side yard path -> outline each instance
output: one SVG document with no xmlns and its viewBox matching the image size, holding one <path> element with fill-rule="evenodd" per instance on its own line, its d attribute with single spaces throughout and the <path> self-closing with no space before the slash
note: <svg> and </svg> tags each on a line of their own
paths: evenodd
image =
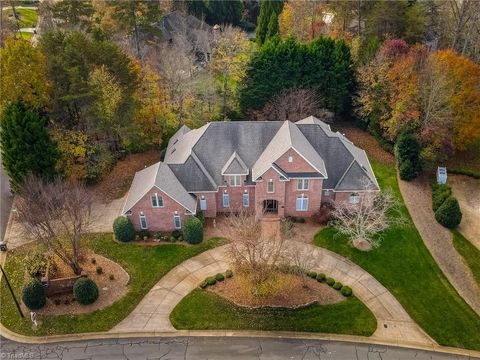
<svg viewBox="0 0 480 360">
<path fill-rule="evenodd" d="M 406 182 L 398 179 L 399 187 L 405 203 L 412 218 L 425 244 L 431 253 L 435 260 L 456 290 L 473 309 L 476 313 L 480 315 L 480 288 L 476 282 L 471 271 L 462 258 L 455 249 L 452 240 L 452 233 L 447 229 L 436 222 L 433 211 L 431 207 L 431 192 L 428 183 L 422 179 L 416 179 L 410 182 Z"/>
<path fill-rule="evenodd" d="M 407 341 L 421 344 L 430 345 L 435 343 L 410 317 L 392 294 L 367 272 L 347 259 L 328 250 L 308 244 L 290 241 L 289 246 L 303 247 L 315 256 L 314 270 L 325 273 L 352 287 L 355 294 L 373 313 L 377 319 L 377 329 L 372 336 L 373 339 L 393 341 Z M 182 298 L 191 292 L 205 277 L 213 275 L 218 272 L 223 272 L 231 266 L 228 262 L 228 244 L 208 251 L 186 261 L 174 268 L 158 282 L 144 298 L 131 314 L 111 330 L 112 333 L 123 332 L 176 331 L 170 322 L 169 315 Z"/>
</svg>

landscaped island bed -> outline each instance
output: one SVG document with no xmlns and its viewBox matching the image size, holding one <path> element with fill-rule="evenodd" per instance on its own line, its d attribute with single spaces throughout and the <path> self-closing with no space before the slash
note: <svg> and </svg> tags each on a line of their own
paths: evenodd
<svg viewBox="0 0 480 360">
<path fill-rule="evenodd" d="M 316 332 L 371 336 L 376 328 L 376 319 L 369 309 L 359 300 L 353 296 L 336 304 L 324 305 L 315 304 L 299 309 L 273 309 L 269 308 L 257 309 L 250 309 L 238 306 L 216 294 L 206 290 L 196 289 L 182 299 L 170 315 L 170 319 L 174 327 L 178 329 L 203 330 L 249 330 L 282 331 Z"/>
<path fill-rule="evenodd" d="M 409 215 L 407 210 L 402 202 L 402 210 L 408 222 L 402 227 L 394 227 L 384 232 L 381 246 L 369 252 L 363 252 L 351 247 L 346 238 L 338 234 L 331 228 L 326 228 L 315 236 L 315 244 L 338 253 L 350 259 L 362 267 L 371 274 L 393 293 L 414 320 L 435 340 L 442 345 L 480 350 L 480 318 L 466 303 L 449 283 L 425 246 Z M 373 168 L 380 184 L 383 189 L 390 189 L 401 199 L 394 167 L 372 161 Z"/>
<path fill-rule="evenodd" d="M 153 247 L 149 247 L 133 244 L 120 244 L 113 241 L 111 232 L 104 234 L 92 234 L 87 237 L 85 244 L 91 251 L 106 257 L 120 264 L 130 274 L 129 291 L 125 296 L 107 308 L 87 314 L 52 316 L 47 317 L 37 316 L 42 325 L 34 333 L 28 314 L 25 319 L 21 319 L 18 314 L 5 282 L 1 281 L 1 302 L 2 310 L 0 315 L 1 323 L 9 329 L 17 333 L 25 335 L 47 335 L 105 331 L 110 329 L 128 315 L 158 280 L 174 267 L 191 257 L 221 244 L 222 240 L 215 237 L 195 246 L 188 246 L 173 244 L 169 244 Z M 25 279 L 23 267 L 21 262 L 25 255 L 37 245 L 32 243 L 8 252 L 5 270 L 17 296 L 21 295 L 21 289 Z"/>
</svg>

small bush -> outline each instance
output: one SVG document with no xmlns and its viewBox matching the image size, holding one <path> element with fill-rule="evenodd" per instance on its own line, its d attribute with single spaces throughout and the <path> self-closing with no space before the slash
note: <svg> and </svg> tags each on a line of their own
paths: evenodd
<svg viewBox="0 0 480 360">
<path fill-rule="evenodd" d="M 44 286 L 37 280 L 33 279 L 22 288 L 22 301 L 29 309 L 34 310 L 40 309 L 44 307 L 46 303 L 46 299 L 45 290 Z"/>
<path fill-rule="evenodd" d="M 462 219 L 462 215 L 457 199 L 450 195 L 444 202 L 437 210 L 435 213 L 435 217 L 437 221 L 443 226 L 451 229 L 457 227 L 460 223 Z"/>
<path fill-rule="evenodd" d="M 298 222 L 298 218 L 296 216 L 292 216 L 287 219 L 289 220 L 293 223 L 294 223 Z"/>
<path fill-rule="evenodd" d="M 82 277 L 77 280 L 74 285 L 73 289 L 75 297 L 80 304 L 85 305 L 91 304 L 98 299 L 99 293 L 98 287 L 95 282 L 88 278 Z"/>
<path fill-rule="evenodd" d="M 162 238 L 162 234 L 161 233 L 157 231 L 157 232 L 154 233 L 154 237 L 155 239 L 160 240 Z"/>
<path fill-rule="evenodd" d="M 70 304 L 70 300 L 69 299 L 65 299 L 64 302 L 65 305 L 69 305 Z"/>
<path fill-rule="evenodd" d="M 343 284 L 339 282 L 335 282 L 332 287 L 336 290 L 340 290 L 343 286 Z"/>
<path fill-rule="evenodd" d="M 223 274 L 219 273 L 218 272 L 215 276 L 216 281 L 220 281 L 218 282 L 224 281 L 225 278 Z"/>
<path fill-rule="evenodd" d="M 208 285 L 207 281 L 205 279 L 199 286 L 201 287 L 199 288 L 205 289 Z"/>
<path fill-rule="evenodd" d="M 118 241 L 125 242 L 133 241 L 136 236 L 134 227 L 130 219 L 123 216 L 121 216 L 116 218 L 113 224 L 113 229 L 115 237 Z"/>
<path fill-rule="evenodd" d="M 332 209 L 333 211 L 333 207 L 330 203 L 325 203 L 324 205 L 323 203 L 319 210 L 315 212 L 312 216 L 312 220 L 316 223 L 320 225 L 327 225 L 332 219 L 333 221 Z"/>
<path fill-rule="evenodd" d="M 297 218 L 297 222 L 300 223 L 306 223 L 306 219 L 302 217 L 298 217 L 300 218 Z"/>
<path fill-rule="evenodd" d="M 227 270 L 225 274 L 226 279 L 227 278 L 229 278 L 233 277 L 233 271 L 231 270 Z"/>
<path fill-rule="evenodd" d="M 310 271 L 306 274 L 311 278 L 315 278 L 314 279 L 317 277 L 317 273 L 314 271 Z"/>
<path fill-rule="evenodd" d="M 323 273 L 319 273 L 318 275 L 317 273 L 316 280 L 319 282 L 325 282 L 326 280 L 326 275 Z"/>
<path fill-rule="evenodd" d="M 178 239 L 182 236 L 182 234 L 180 230 L 177 229 L 171 232 L 173 233 L 171 234 L 173 238 Z"/>
<path fill-rule="evenodd" d="M 150 238 L 151 236 L 150 232 L 149 231 L 144 229 L 139 232 L 140 239 L 146 240 Z"/>
<path fill-rule="evenodd" d="M 96 259 L 94 258 L 92 258 L 91 261 L 92 264 L 96 264 Z"/>
<path fill-rule="evenodd" d="M 209 277 L 205 279 L 205 282 L 208 284 L 206 285 L 212 286 L 210 285 L 215 285 L 217 281 L 214 277 Z"/>
<path fill-rule="evenodd" d="M 201 222 L 198 218 L 194 217 L 188 217 L 185 222 L 184 229 L 184 239 L 190 244 L 198 244 L 202 242 L 203 240 L 203 226 Z"/>
<path fill-rule="evenodd" d="M 205 216 L 203 212 L 204 211 L 199 211 L 196 215 L 196 216 L 201 222 L 204 227 L 205 225 Z"/>
<path fill-rule="evenodd" d="M 101 274 L 103 273 L 103 268 L 101 266 L 97 266 L 96 269 L 96 273 L 100 275 Z"/>
<path fill-rule="evenodd" d="M 413 180 L 417 175 L 417 172 L 414 166 L 411 161 L 411 160 L 407 159 L 405 160 L 399 164 L 399 171 L 400 177 L 402 180 L 409 181 Z"/>
<path fill-rule="evenodd" d="M 115 278 L 113 274 L 110 274 L 109 277 L 109 278 L 112 282 Z"/>
<path fill-rule="evenodd" d="M 452 193 L 451 187 L 449 185 L 445 184 L 437 184 L 433 186 L 432 191 L 432 208 L 435 213 L 438 209 L 444 202 Z"/>
<path fill-rule="evenodd" d="M 330 278 L 326 278 L 326 282 L 329 286 L 333 286 L 335 284 L 335 280 L 334 279 L 329 277 Z"/>
<path fill-rule="evenodd" d="M 55 300 L 53 301 L 56 306 L 57 304 L 57 306 L 61 304 L 61 300 L 59 298 L 55 298 L 57 299 L 53 299 Z"/>
<path fill-rule="evenodd" d="M 343 286 L 340 291 L 343 296 L 347 297 L 351 296 L 353 292 L 351 288 L 347 286 Z"/>
</svg>

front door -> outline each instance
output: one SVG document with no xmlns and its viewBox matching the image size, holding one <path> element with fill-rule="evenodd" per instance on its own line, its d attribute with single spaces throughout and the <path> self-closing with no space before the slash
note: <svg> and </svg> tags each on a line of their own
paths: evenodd
<svg viewBox="0 0 480 360">
<path fill-rule="evenodd" d="M 264 212 L 271 213 L 277 213 L 278 211 L 278 200 L 268 199 L 263 201 L 263 208 Z"/>
</svg>

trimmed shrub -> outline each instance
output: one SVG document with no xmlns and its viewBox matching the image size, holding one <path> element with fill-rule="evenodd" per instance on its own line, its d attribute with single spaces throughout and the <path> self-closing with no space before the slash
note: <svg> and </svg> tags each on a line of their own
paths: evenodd
<svg viewBox="0 0 480 360">
<path fill-rule="evenodd" d="M 58 306 L 59 305 L 61 304 L 61 299 L 57 298 L 55 299 L 54 300 L 54 304 Z"/>
<path fill-rule="evenodd" d="M 154 237 L 155 239 L 160 240 L 162 238 L 162 234 L 161 233 L 157 231 L 157 232 L 154 233 Z"/>
<path fill-rule="evenodd" d="M 203 212 L 204 211 L 199 211 L 196 215 L 196 216 L 201 222 L 204 227 L 205 225 L 205 216 Z"/>
<path fill-rule="evenodd" d="M 201 222 L 198 218 L 194 217 L 188 217 L 185 222 L 184 229 L 184 239 L 190 244 L 198 244 L 202 242 L 203 240 L 203 226 Z"/>
<path fill-rule="evenodd" d="M 329 203 L 324 203 L 311 217 L 314 222 L 320 225 L 327 225 L 332 219 L 333 221 L 332 209 L 333 211 L 333 205 Z"/>
<path fill-rule="evenodd" d="M 319 273 L 318 275 L 317 273 L 316 280 L 319 282 L 325 282 L 326 280 L 326 275 L 323 273 Z"/>
<path fill-rule="evenodd" d="M 225 274 L 226 279 L 227 278 L 229 278 L 233 277 L 233 271 L 231 270 L 227 270 Z"/>
<path fill-rule="evenodd" d="M 96 269 L 96 273 L 100 275 L 101 274 L 103 273 L 103 268 L 101 266 L 97 266 Z"/>
<path fill-rule="evenodd" d="M 205 279 L 205 282 L 208 284 L 206 285 L 212 286 L 210 285 L 215 285 L 217 281 L 214 277 L 209 277 Z"/>
<path fill-rule="evenodd" d="M 94 258 L 92 258 L 91 261 L 92 264 L 96 264 L 96 259 Z"/>
<path fill-rule="evenodd" d="M 219 273 L 218 272 L 215 276 L 215 279 L 220 282 L 223 281 L 224 281 L 225 278 L 223 274 Z"/>
<path fill-rule="evenodd" d="M 343 286 L 340 291 L 343 296 L 347 297 L 351 296 L 353 292 L 351 288 L 347 286 Z"/>
<path fill-rule="evenodd" d="M 329 286 L 333 286 L 335 284 L 335 280 L 334 279 L 329 277 L 330 278 L 326 278 L 326 282 Z"/>
<path fill-rule="evenodd" d="M 317 273 L 314 271 L 310 271 L 306 274 L 311 278 L 315 278 L 314 279 L 317 277 Z"/>
<path fill-rule="evenodd" d="M 462 219 L 462 215 L 457 199 L 450 195 L 437 210 L 435 213 L 435 217 L 437 221 L 443 226 L 451 229 L 457 227 L 460 223 Z"/>
<path fill-rule="evenodd" d="M 300 223 L 306 223 L 306 219 L 302 217 L 298 217 L 300 218 L 297 218 L 297 222 Z"/>
<path fill-rule="evenodd" d="M 149 239 L 151 236 L 150 232 L 147 230 L 144 229 L 139 232 L 140 239 L 145 240 Z"/>
<path fill-rule="evenodd" d="M 406 181 L 410 181 L 414 179 L 417 175 L 417 172 L 414 166 L 411 161 L 412 160 L 406 159 L 408 160 L 405 160 L 399 164 L 399 174 L 401 179 Z"/>
<path fill-rule="evenodd" d="M 135 240 L 136 235 L 135 230 L 131 221 L 128 217 L 120 216 L 115 219 L 113 225 L 113 229 L 115 237 L 118 241 L 127 242 Z"/>
<path fill-rule="evenodd" d="M 109 278 L 112 282 L 115 278 L 113 274 L 110 274 L 109 277 Z"/>
<path fill-rule="evenodd" d="M 340 290 L 343 286 L 344 285 L 340 282 L 335 282 L 332 287 L 336 290 Z"/>
<path fill-rule="evenodd" d="M 451 187 L 449 185 L 445 184 L 435 184 L 432 188 L 432 208 L 435 213 L 438 209 L 444 202 L 452 193 Z"/>
<path fill-rule="evenodd" d="M 44 286 L 37 280 L 32 280 L 23 287 L 22 292 L 22 301 L 29 309 L 34 310 L 40 309 L 44 307 L 46 303 L 46 299 L 45 290 Z"/>
<path fill-rule="evenodd" d="M 199 288 L 205 289 L 208 285 L 207 281 L 205 279 L 199 286 L 201 287 Z"/>
<path fill-rule="evenodd" d="M 179 230 L 177 229 L 171 232 L 173 233 L 171 234 L 173 238 L 178 239 L 182 236 L 182 232 Z"/>
<path fill-rule="evenodd" d="M 88 278 L 82 277 L 77 280 L 74 284 L 73 289 L 75 297 L 80 304 L 85 305 L 91 304 L 97 300 L 99 296 L 99 292 L 98 287 L 95 282 Z"/>
</svg>

